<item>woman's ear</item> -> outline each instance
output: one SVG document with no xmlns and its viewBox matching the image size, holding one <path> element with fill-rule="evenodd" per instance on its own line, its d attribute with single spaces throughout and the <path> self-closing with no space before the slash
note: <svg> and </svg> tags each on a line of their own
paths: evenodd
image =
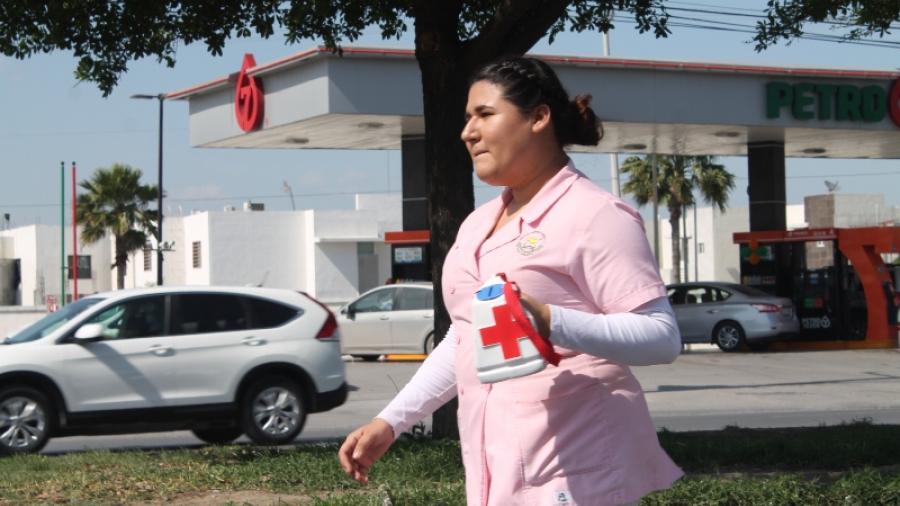
<svg viewBox="0 0 900 506">
<path fill-rule="evenodd" d="M 544 104 L 539 104 L 532 112 L 532 133 L 540 133 L 550 127 L 551 121 L 551 111 L 548 105 Z"/>
</svg>

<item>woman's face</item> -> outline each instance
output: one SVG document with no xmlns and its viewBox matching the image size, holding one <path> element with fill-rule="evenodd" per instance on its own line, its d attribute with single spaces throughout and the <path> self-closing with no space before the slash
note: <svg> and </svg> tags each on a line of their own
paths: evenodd
<svg viewBox="0 0 900 506">
<path fill-rule="evenodd" d="M 491 185 L 500 186 L 515 186 L 529 180 L 528 165 L 521 162 L 529 160 L 529 151 L 534 148 L 535 116 L 522 114 L 513 103 L 504 98 L 502 87 L 487 81 L 477 81 L 470 87 L 466 109 L 466 123 L 461 134 L 461 138 L 465 144 L 473 161 L 475 171 L 479 179 Z"/>
</svg>

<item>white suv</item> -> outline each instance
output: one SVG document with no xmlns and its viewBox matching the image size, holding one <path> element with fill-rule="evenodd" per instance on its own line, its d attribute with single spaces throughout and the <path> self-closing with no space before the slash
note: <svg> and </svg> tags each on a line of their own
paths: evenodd
<svg viewBox="0 0 900 506">
<path fill-rule="evenodd" d="M 344 403 L 348 394 L 337 323 L 333 314 L 313 298 L 295 291 L 263 288 L 167 287 L 94 294 L 66 306 L 2 341 L 0 348 L 0 454 L 37 452 L 53 436 L 191 429 L 198 438 L 211 443 L 227 443 L 244 434 L 260 445 L 290 443 L 302 429 L 307 414 L 329 410 Z"/>
</svg>

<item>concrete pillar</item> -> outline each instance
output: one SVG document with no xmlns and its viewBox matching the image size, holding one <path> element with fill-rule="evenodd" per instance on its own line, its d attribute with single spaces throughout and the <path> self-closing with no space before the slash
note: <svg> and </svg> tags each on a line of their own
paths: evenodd
<svg viewBox="0 0 900 506">
<path fill-rule="evenodd" d="M 786 230 L 786 195 L 784 143 L 779 141 L 748 142 L 748 183 L 750 231 L 777 230 Z M 774 261 L 762 263 L 748 270 L 742 269 L 742 276 L 755 275 L 760 278 L 761 284 L 757 287 L 779 296 L 792 297 L 792 288 L 793 276 L 790 246 L 783 244 L 772 244 Z"/>
<path fill-rule="evenodd" d="M 749 201 L 750 231 L 773 230 L 786 230 L 786 200 L 784 143 L 775 141 L 748 143 L 748 173 L 749 183 L 748 187 Z"/>
<path fill-rule="evenodd" d="M 423 136 L 411 137 L 404 136 L 401 141 L 402 193 L 402 226 L 404 231 L 413 230 L 429 230 L 428 197 L 430 176 L 425 164 L 425 140 Z"/>
</svg>

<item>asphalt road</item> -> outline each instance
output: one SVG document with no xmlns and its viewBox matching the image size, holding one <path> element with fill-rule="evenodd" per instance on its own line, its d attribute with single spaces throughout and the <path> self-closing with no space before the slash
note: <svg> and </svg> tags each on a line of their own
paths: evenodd
<svg viewBox="0 0 900 506">
<path fill-rule="evenodd" d="M 715 430 L 729 425 L 755 428 L 828 425 L 860 419 L 871 419 L 874 423 L 900 424 L 900 350 L 881 350 L 724 354 L 709 346 L 694 345 L 671 365 L 633 368 L 644 388 L 649 406 L 657 427 L 675 431 Z M 298 442 L 340 438 L 375 415 L 408 380 L 418 367 L 419 363 L 354 362 L 346 364 L 351 390 L 348 402 L 335 410 L 310 416 Z M 72 437 L 51 440 L 43 452 L 52 454 L 88 449 L 148 448 L 195 446 L 202 444 L 188 432 L 110 436 Z"/>
</svg>

